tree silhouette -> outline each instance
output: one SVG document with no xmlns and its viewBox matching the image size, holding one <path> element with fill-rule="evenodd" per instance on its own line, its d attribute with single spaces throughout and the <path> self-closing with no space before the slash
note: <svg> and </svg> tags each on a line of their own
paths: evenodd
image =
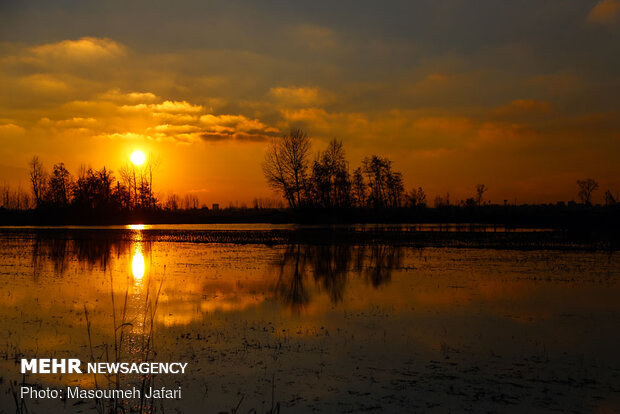
<svg viewBox="0 0 620 414">
<path fill-rule="evenodd" d="M 73 188 L 73 199 L 72 204 L 82 208 L 95 209 L 104 209 L 111 206 L 112 198 L 112 190 L 113 176 L 111 171 L 104 166 L 101 170 L 97 171 L 90 168 L 81 167 L 78 177 Z"/>
<path fill-rule="evenodd" d="M 577 180 L 577 184 L 579 188 L 578 196 L 582 203 L 586 205 L 591 205 L 591 197 L 593 192 L 599 188 L 599 184 L 593 179 L 589 178 L 584 180 Z"/>
<path fill-rule="evenodd" d="M 352 185 L 353 197 L 355 201 L 355 205 L 358 207 L 366 207 L 367 191 L 367 185 L 366 185 L 361 167 L 358 167 L 353 174 L 353 180 Z"/>
<path fill-rule="evenodd" d="M 308 162 L 308 158 L 310 149 L 310 140 L 306 133 L 299 129 L 292 129 L 288 134 L 276 139 L 272 141 L 266 153 L 262 166 L 264 174 L 270 186 L 275 190 L 281 193 L 288 203 L 291 208 L 300 207 L 305 190 Z"/>
<path fill-rule="evenodd" d="M 605 205 L 608 206 L 613 206 L 617 204 L 617 197 L 614 197 L 610 190 L 607 190 L 605 194 Z"/>
<path fill-rule="evenodd" d="M 426 195 L 421 186 L 417 188 L 419 189 L 412 188 L 407 195 L 407 205 L 411 207 L 422 206 L 426 206 Z"/>
<path fill-rule="evenodd" d="M 488 189 L 484 184 L 477 184 L 476 187 L 476 196 L 475 201 L 478 206 L 482 206 L 483 197 L 484 193 L 489 190 Z"/>
<path fill-rule="evenodd" d="M 308 188 L 309 192 L 309 197 L 308 204 L 327 208 L 336 207 L 348 207 L 351 203 L 351 180 L 349 175 L 347 163 L 342 142 L 335 139 L 330 142 L 326 151 L 318 154 L 317 158 L 314 162 Z"/>
<path fill-rule="evenodd" d="M 386 158 L 374 155 L 363 160 L 362 167 L 364 173 L 368 181 L 368 187 L 370 191 L 368 198 L 369 203 L 376 208 L 381 207 L 401 207 L 404 191 L 404 186 L 402 176 L 399 172 L 392 171 L 392 162 Z"/>
<path fill-rule="evenodd" d="M 32 188 L 33 195 L 35 200 L 36 206 L 40 206 L 46 193 L 47 189 L 47 175 L 42 164 L 37 156 L 32 158 L 29 164 L 30 168 L 29 176 Z"/>
<path fill-rule="evenodd" d="M 62 162 L 54 165 L 52 174 L 49 180 L 48 195 L 48 199 L 53 206 L 58 207 L 67 207 L 71 199 L 72 182 L 71 175 Z"/>
</svg>

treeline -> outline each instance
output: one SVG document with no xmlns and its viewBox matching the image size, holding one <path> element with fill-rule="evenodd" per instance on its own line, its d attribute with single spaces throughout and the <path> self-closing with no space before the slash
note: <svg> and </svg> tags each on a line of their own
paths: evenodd
<svg viewBox="0 0 620 414">
<path fill-rule="evenodd" d="M 268 184 L 285 199 L 291 209 L 319 208 L 323 209 L 344 208 L 355 208 L 394 209 L 405 207 L 427 207 L 427 197 L 422 187 L 412 187 L 407 192 L 401 173 L 394 169 L 391 160 L 375 154 L 364 158 L 361 164 L 350 173 L 349 164 L 346 158 L 342 141 L 332 140 L 325 151 L 320 152 L 311 160 L 311 141 L 307 134 L 299 129 L 292 129 L 289 134 L 274 139 L 267 149 L 262 166 Z M 451 201 L 449 193 L 436 196 L 433 203 L 434 208 L 458 207 L 471 208 L 492 204 L 483 198 L 489 187 L 483 184 L 477 184 L 474 188 L 473 195 L 463 200 Z M 592 194 L 599 188 L 599 183 L 590 178 L 577 181 L 578 191 L 577 196 L 583 206 L 592 206 Z M 618 206 L 618 196 L 607 190 L 604 195 L 604 205 L 608 206 Z M 508 200 L 504 200 L 503 205 L 508 205 Z M 560 207 L 565 203 L 559 202 Z"/>
<path fill-rule="evenodd" d="M 72 175 L 62 162 L 54 165 L 49 173 L 37 157 L 34 157 L 29 164 L 29 178 L 35 207 L 39 209 L 62 209 L 73 208 L 86 211 L 111 211 L 145 209 L 151 209 L 157 206 L 158 201 L 153 192 L 153 175 L 154 165 L 148 163 L 143 169 L 129 164 L 120 169 L 118 180 L 114 175 L 112 171 L 104 167 L 98 170 L 84 166 L 80 167 L 76 176 Z"/>
<path fill-rule="evenodd" d="M 398 222 L 461 222 L 465 221 L 496 222 L 539 222 L 538 216 L 550 221 L 549 210 L 555 215 L 599 209 L 593 203 L 593 196 L 599 188 L 599 183 L 592 179 L 577 180 L 577 197 L 580 203 L 573 202 L 542 205 L 532 211 L 531 206 L 505 202 L 493 204 L 485 198 L 488 188 L 482 183 L 472 188 L 472 196 L 463 200 L 452 201 L 449 193 L 438 195 L 430 203 L 422 186 L 406 188 L 402 174 L 394 168 L 392 161 L 379 155 L 368 156 L 352 170 L 347 160 L 343 144 L 340 140 L 331 140 L 326 149 L 311 156 L 311 140 L 302 130 L 293 130 L 271 142 L 266 151 L 262 167 L 268 183 L 282 197 L 278 199 L 255 198 L 249 205 L 234 203 L 224 206 L 214 204 L 212 209 L 205 207 L 195 194 L 158 196 L 153 190 L 157 163 L 151 156 L 148 163 L 140 167 L 127 163 L 115 173 L 104 166 L 100 169 L 81 166 L 74 176 L 62 162 L 55 164 L 48 171 L 36 156 L 29 162 L 30 191 L 0 184 L 0 207 L 3 223 L 136 222 L 134 221 L 203 223 L 210 222 L 306 222 Z M 619 206 L 618 195 L 608 190 L 604 194 L 605 214 L 616 213 Z M 523 220 L 510 218 L 516 214 L 523 216 Z M 427 203 L 436 208 L 427 209 Z"/>
<path fill-rule="evenodd" d="M 30 195 L 29 191 L 23 189 L 21 184 L 14 188 L 7 184 L 2 184 L 0 187 L 0 208 L 8 210 L 26 210 L 34 207 L 33 199 Z"/>
<path fill-rule="evenodd" d="M 318 153 L 314 161 L 310 160 L 311 143 L 308 135 L 301 130 L 296 129 L 272 142 L 266 152 L 262 167 L 265 176 L 270 186 L 284 198 L 290 208 L 316 207 L 321 208 L 347 208 L 352 207 L 397 208 L 405 206 L 426 206 L 426 195 L 421 187 L 406 191 L 401 173 L 393 169 L 392 163 L 389 159 L 376 155 L 365 158 L 360 166 L 350 173 L 342 141 L 332 140 L 325 151 Z"/>
</svg>

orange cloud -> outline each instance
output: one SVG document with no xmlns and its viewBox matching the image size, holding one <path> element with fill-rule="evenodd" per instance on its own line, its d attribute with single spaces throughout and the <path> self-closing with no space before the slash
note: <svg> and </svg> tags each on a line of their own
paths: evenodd
<svg viewBox="0 0 620 414">
<path fill-rule="evenodd" d="M 30 50 L 34 56 L 44 59 L 54 59 L 88 61 L 95 59 L 103 59 L 124 56 L 126 52 L 125 47 L 119 43 L 107 38 L 84 37 L 77 40 L 65 40 L 55 43 L 51 43 L 33 47 Z"/>
<path fill-rule="evenodd" d="M 326 27 L 306 24 L 296 28 L 295 33 L 300 42 L 301 42 L 309 48 L 315 51 L 319 51 L 335 47 L 337 43 L 336 39 L 332 30 Z"/>
<path fill-rule="evenodd" d="M 209 114 L 200 116 L 200 124 L 203 128 L 203 132 L 199 135 L 203 140 L 210 141 L 217 141 L 227 139 L 235 139 L 245 141 L 262 141 L 278 133 L 278 129 L 266 125 L 262 122 L 256 119 L 250 119 L 241 115 L 216 115 Z"/>
<path fill-rule="evenodd" d="M 26 130 L 22 127 L 13 123 L 7 123 L 5 124 L 0 124 L 0 137 L 9 136 L 22 135 L 25 131 Z"/>
<path fill-rule="evenodd" d="M 160 113 L 158 112 L 167 113 L 200 113 L 204 108 L 200 105 L 194 105 L 186 101 L 171 101 L 167 100 L 162 103 L 156 104 L 147 104 L 125 105 L 122 108 L 129 111 L 145 111 L 151 113 Z"/>
<path fill-rule="evenodd" d="M 270 89 L 269 94 L 280 104 L 287 106 L 314 106 L 321 105 L 333 100 L 333 96 L 327 92 L 321 91 L 317 88 L 305 87 L 276 87 Z"/>
<path fill-rule="evenodd" d="M 613 24 L 617 19 L 618 15 L 620 11 L 620 0 L 603 0 L 598 2 L 595 6 L 590 12 L 587 17 L 587 22 L 591 24 L 605 25 L 606 24 Z"/>
<path fill-rule="evenodd" d="M 413 124 L 417 129 L 429 131 L 452 133 L 462 133 L 472 128 L 472 124 L 469 119 L 462 117 L 424 117 L 416 120 Z"/>
<path fill-rule="evenodd" d="M 112 89 L 98 95 L 99 99 L 107 101 L 119 102 L 132 103 L 147 103 L 152 102 L 158 99 L 156 95 L 150 92 L 133 92 L 123 93 L 120 89 L 116 88 L 117 89 Z"/>
<path fill-rule="evenodd" d="M 549 102 L 530 99 L 521 99 L 512 101 L 508 104 L 495 109 L 494 114 L 500 116 L 513 116 L 531 114 L 547 114 L 552 112 L 552 106 Z"/>
</svg>

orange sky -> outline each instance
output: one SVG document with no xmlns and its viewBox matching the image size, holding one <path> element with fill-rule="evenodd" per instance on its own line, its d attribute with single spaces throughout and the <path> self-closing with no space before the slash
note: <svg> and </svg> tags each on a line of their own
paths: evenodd
<svg viewBox="0 0 620 414">
<path fill-rule="evenodd" d="M 342 138 L 353 170 L 365 155 L 378 154 L 392 158 L 395 168 L 403 172 L 407 187 L 424 186 L 429 199 L 449 191 L 453 200 L 472 196 L 476 183 L 486 183 L 490 201 L 551 202 L 576 198 L 576 180 L 592 176 L 602 184 L 594 200 L 601 203 L 604 190 L 620 191 L 620 0 L 520 2 L 499 5 L 491 0 L 477 3 L 439 1 L 428 4 L 358 2 L 355 9 L 325 2 L 266 2 L 260 6 L 239 2 L 157 2 L 150 8 L 143 4 L 68 2 L 56 5 L 34 1 L 27 7 L 16 2 L 2 3 L 0 14 L 0 182 L 27 185 L 27 161 L 37 154 L 48 168 L 62 160 L 74 173 L 81 163 L 118 170 L 135 148 L 154 155 L 160 162 L 154 185 L 162 198 L 170 192 L 195 194 L 205 203 L 251 202 L 254 197 L 274 197 L 264 181 L 260 165 L 268 138 L 300 126 L 313 138 L 314 152 L 323 149 L 331 138 Z"/>
</svg>

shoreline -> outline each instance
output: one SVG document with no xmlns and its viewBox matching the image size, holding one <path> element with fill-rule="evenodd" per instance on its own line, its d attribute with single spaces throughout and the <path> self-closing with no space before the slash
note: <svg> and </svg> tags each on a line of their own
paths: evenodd
<svg viewBox="0 0 620 414">
<path fill-rule="evenodd" d="M 616 251 L 620 249 L 620 235 L 612 230 L 592 229 L 586 231 L 554 230 L 541 231 L 532 229 L 515 231 L 494 231 L 488 228 L 484 231 L 455 231 L 419 230 L 415 227 L 403 225 L 401 229 L 388 226 L 382 228 L 320 227 L 277 229 L 234 229 L 200 230 L 188 228 L 182 229 L 133 229 L 111 228 L 69 227 L 22 227 L 0 228 L 0 239 L 27 238 L 38 240 L 64 240 L 87 244 L 92 243 L 116 241 L 121 242 L 133 242 L 136 232 L 140 232 L 141 242 L 161 242 L 211 244 L 264 245 L 268 246 L 305 244 L 314 245 L 395 245 L 399 246 L 447 248 L 472 248 L 518 250 L 565 250 Z"/>
</svg>

